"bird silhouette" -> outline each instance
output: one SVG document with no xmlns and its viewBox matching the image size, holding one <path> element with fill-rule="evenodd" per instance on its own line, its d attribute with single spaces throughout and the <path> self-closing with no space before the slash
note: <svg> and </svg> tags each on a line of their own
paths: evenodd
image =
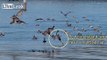
<svg viewBox="0 0 107 60">
<path fill-rule="evenodd" d="M 71 11 L 70 11 L 66 13 L 65 13 L 61 11 L 59 12 L 66 17 L 69 16 L 67 15 L 71 13 Z"/>
</svg>

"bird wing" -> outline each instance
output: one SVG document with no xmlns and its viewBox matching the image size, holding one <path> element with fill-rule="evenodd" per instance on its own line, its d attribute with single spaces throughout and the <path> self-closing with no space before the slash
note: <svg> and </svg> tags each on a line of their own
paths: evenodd
<svg viewBox="0 0 107 60">
<path fill-rule="evenodd" d="M 24 11 L 23 9 L 22 9 L 18 11 L 16 15 L 16 16 L 20 17 L 18 16 L 21 16 Z"/>
<path fill-rule="evenodd" d="M 67 14 L 66 12 L 67 15 L 71 13 L 71 12 L 70 10 Z"/>
<path fill-rule="evenodd" d="M 66 15 L 61 11 L 60 13 L 64 15 Z"/>
</svg>

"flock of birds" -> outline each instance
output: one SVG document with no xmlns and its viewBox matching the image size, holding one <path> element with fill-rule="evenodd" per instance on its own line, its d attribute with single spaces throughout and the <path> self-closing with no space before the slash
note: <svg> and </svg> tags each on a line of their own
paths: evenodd
<svg viewBox="0 0 107 60">
<path fill-rule="evenodd" d="M 101 30 L 102 27 L 99 25 L 95 26 L 91 23 L 94 22 L 94 20 L 90 20 L 87 16 L 82 17 L 83 21 L 87 22 L 86 26 L 88 27 L 86 29 L 84 26 L 80 28 L 79 28 L 74 25 L 73 24 L 73 23 L 69 21 L 68 16 L 71 12 L 72 11 L 70 11 L 66 13 L 65 13 L 61 11 L 59 12 L 64 16 L 65 20 L 64 19 L 65 23 L 65 26 L 69 27 L 71 29 L 77 33 L 76 37 L 77 36 L 83 36 L 82 32 L 89 32 L 91 30 L 96 33 L 98 34 L 95 36 L 103 36 L 104 35 L 102 31 Z M 37 33 L 40 33 L 44 36 L 50 35 L 50 31 L 51 32 L 56 28 L 54 27 L 58 27 L 54 25 L 54 26 L 47 28 L 45 31 L 37 30 Z M 56 35 L 52 35 L 50 36 L 54 39 L 52 40 L 57 40 L 61 42 L 63 45 L 62 40 L 60 34 L 56 33 Z M 34 21 L 54 21 L 52 22 L 57 21 L 57 19 L 51 18 L 44 19 L 42 18 L 38 18 Z M 78 20 L 78 18 L 76 16 L 72 16 L 72 21 L 73 19 L 78 26 L 81 22 L 82 21 Z M 38 38 L 35 34 L 33 37 L 34 40 L 37 40 Z M 46 43 L 47 42 L 45 36 L 43 39 L 43 43 Z M 65 32 L 67 32 L 67 33 L 72 35 L 72 33 L 67 31 L 66 29 Z M 40 24 L 36 24 L 36 26 L 40 26 Z"/>
<path fill-rule="evenodd" d="M 70 11 L 66 13 L 62 12 L 64 11 L 59 11 L 61 12 L 59 13 L 63 15 L 65 19 L 64 20 L 66 25 L 65 26 L 69 27 L 71 29 L 76 32 L 77 32 L 77 36 L 82 36 L 82 33 L 80 32 L 87 32 L 90 28 L 95 32 L 100 33 L 100 35 L 104 35 L 103 34 L 101 30 L 102 27 L 100 25 L 94 26 L 91 24 L 94 20 L 90 20 L 87 16 L 82 17 L 84 21 L 88 22 L 90 24 L 86 24 L 89 26 L 87 26 L 88 28 L 87 29 L 83 27 L 81 28 L 79 28 L 74 25 L 73 24 L 73 23 L 69 21 L 68 16 L 71 12 L 72 11 Z M 43 31 L 39 30 L 38 30 L 35 32 L 40 33 L 44 36 L 43 39 L 43 43 L 46 43 L 47 41 L 45 37 L 49 35 L 50 35 L 50 33 L 54 30 L 56 26 L 51 26 L 53 27 L 48 27 L 47 29 Z M 14 15 L 10 18 L 13 20 L 9 23 L 12 24 L 26 24 L 26 22 L 21 20 L 18 16 Z M 63 45 L 62 40 L 62 39 L 59 33 L 57 31 L 56 35 L 51 35 L 51 37 L 55 40 L 57 40 L 60 41 Z M 38 18 L 34 21 L 58 21 L 56 19 L 52 18 L 42 19 L 44 18 Z M 72 21 L 73 19 L 78 26 L 79 24 L 80 23 L 81 23 L 79 19 L 78 21 L 78 18 L 76 16 L 72 16 Z M 38 40 L 38 39 L 37 35 L 34 35 L 32 39 L 34 40 Z M 5 36 L 5 33 L 1 32 L 0 33 L 0 37 L 3 36 Z M 68 32 L 66 33 L 70 34 L 70 31 L 69 33 L 66 29 L 65 32 Z M 36 24 L 36 26 L 40 26 L 40 24 Z"/>
</svg>

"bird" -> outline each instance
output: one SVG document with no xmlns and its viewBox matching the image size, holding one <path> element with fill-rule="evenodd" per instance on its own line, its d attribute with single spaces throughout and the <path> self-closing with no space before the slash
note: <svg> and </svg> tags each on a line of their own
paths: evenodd
<svg viewBox="0 0 107 60">
<path fill-rule="evenodd" d="M 43 32 L 42 31 L 42 35 L 46 36 L 49 35 L 48 31 L 47 30 Z"/>
<path fill-rule="evenodd" d="M 55 26 L 52 27 L 47 29 L 46 31 L 50 36 L 51 31 L 53 31 L 55 27 Z"/>
<path fill-rule="evenodd" d="M 71 11 L 70 11 L 66 13 L 65 13 L 61 11 L 59 12 L 66 17 L 69 16 L 67 15 L 71 13 Z"/>
<path fill-rule="evenodd" d="M 57 40 L 61 42 L 63 46 L 65 44 L 63 43 L 60 35 L 59 34 L 59 30 L 55 32 L 57 33 L 55 35 L 51 35 L 51 37 L 55 40 Z"/>
<path fill-rule="evenodd" d="M 37 26 L 41 26 L 38 24 L 34 25 Z"/>
<path fill-rule="evenodd" d="M 52 19 L 48 18 L 47 18 L 48 21 Z"/>
<path fill-rule="evenodd" d="M 56 50 L 52 50 L 52 53 L 56 52 L 54 51 Z"/>
<path fill-rule="evenodd" d="M 47 36 L 45 35 L 50 35 L 51 31 L 53 31 L 55 27 L 56 26 L 54 26 L 50 28 L 46 28 L 48 29 L 43 32 L 42 31 L 42 35 Z"/>
<path fill-rule="evenodd" d="M 55 21 L 57 21 L 53 18 L 50 20 Z"/>
<path fill-rule="evenodd" d="M 46 43 L 47 42 L 45 37 L 43 40 L 43 43 Z"/>
<path fill-rule="evenodd" d="M 76 16 L 72 16 L 72 18 L 76 19 L 77 17 Z"/>
<path fill-rule="evenodd" d="M 79 28 L 74 26 L 73 29 L 73 31 L 78 31 L 79 29 Z"/>
<path fill-rule="evenodd" d="M 81 17 L 85 19 L 85 21 L 90 21 L 87 16 L 83 16 L 85 17 Z"/>
<path fill-rule="evenodd" d="M 15 15 L 14 15 L 10 18 L 12 18 L 12 22 L 11 20 L 10 24 L 17 23 L 19 24 L 24 23 L 24 24 L 27 23 L 21 20 Z"/>
<path fill-rule="evenodd" d="M 82 32 L 86 32 L 87 30 L 83 28 L 82 27 Z"/>
<path fill-rule="evenodd" d="M 31 52 L 35 52 L 35 50 L 31 50 Z"/>
<path fill-rule="evenodd" d="M 15 21 L 19 24 L 21 24 L 21 23 L 25 24 L 27 23 L 21 20 L 17 20 L 19 21 Z"/>
<path fill-rule="evenodd" d="M 80 23 L 80 21 L 76 19 L 78 18 L 76 16 L 72 16 L 72 18 L 76 20 L 75 22 L 78 23 Z"/>
<path fill-rule="evenodd" d="M 76 19 L 76 23 L 79 23 L 81 21 L 77 20 Z"/>
<path fill-rule="evenodd" d="M 99 25 L 97 25 L 98 28 L 103 28 Z"/>
<path fill-rule="evenodd" d="M 72 24 L 68 23 L 67 24 L 68 27 L 72 27 Z"/>
<path fill-rule="evenodd" d="M 91 25 L 89 25 L 89 28 L 95 28 Z"/>
<path fill-rule="evenodd" d="M 101 31 L 97 28 L 92 29 L 95 31 L 93 32 L 97 32 Z"/>
<path fill-rule="evenodd" d="M 47 21 L 57 21 L 53 18 L 47 18 Z"/>
<path fill-rule="evenodd" d="M 2 32 L 0 32 L 0 35 L 1 37 L 4 36 L 6 35 Z"/>
<path fill-rule="evenodd" d="M 89 19 L 85 19 L 85 21 L 91 21 Z"/>
<path fill-rule="evenodd" d="M 103 36 L 104 35 L 103 32 L 100 32 L 100 36 Z"/>
<path fill-rule="evenodd" d="M 44 19 L 42 18 L 38 18 L 34 21 L 44 21 Z"/>
<path fill-rule="evenodd" d="M 11 20 L 10 24 L 16 23 L 16 21 L 20 20 L 18 19 L 20 18 L 16 17 L 16 15 L 14 15 L 10 18 L 12 18 L 12 22 Z"/>
<path fill-rule="evenodd" d="M 42 31 L 41 30 L 37 30 L 37 33 L 42 33 Z"/>
<path fill-rule="evenodd" d="M 82 18 L 87 19 L 88 17 L 87 16 L 83 16 Z"/>
<path fill-rule="evenodd" d="M 32 39 L 35 40 L 39 39 L 34 35 Z"/>
<path fill-rule="evenodd" d="M 48 28 L 48 30 L 52 30 L 56 27 L 54 25 L 52 28 Z"/>
<path fill-rule="evenodd" d="M 77 36 L 82 36 L 82 33 L 78 32 Z"/>
</svg>

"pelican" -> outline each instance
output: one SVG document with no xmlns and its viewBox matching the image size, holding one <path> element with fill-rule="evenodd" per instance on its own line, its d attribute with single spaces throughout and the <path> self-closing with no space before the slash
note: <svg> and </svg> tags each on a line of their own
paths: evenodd
<svg viewBox="0 0 107 60">
<path fill-rule="evenodd" d="M 51 31 L 54 30 L 55 26 L 54 26 L 50 28 L 49 28 L 43 32 L 39 31 L 43 34 L 41 35 L 47 36 L 45 35 L 50 35 Z"/>
<path fill-rule="evenodd" d="M 17 23 L 19 24 L 24 23 L 25 25 L 25 22 L 21 20 L 15 15 L 14 15 L 10 18 L 12 18 L 12 22 L 11 20 L 10 24 Z"/>
<path fill-rule="evenodd" d="M 25 0 L 23 0 L 24 4 L 23 6 L 25 7 L 21 9 L 15 14 L 17 15 L 14 15 L 10 18 L 12 18 L 12 22 L 9 23 L 11 24 L 16 23 L 20 24 L 21 23 L 26 23 L 18 18 L 22 15 L 22 13 L 28 9 L 26 9 L 27 1 Z"/>
</svg>

